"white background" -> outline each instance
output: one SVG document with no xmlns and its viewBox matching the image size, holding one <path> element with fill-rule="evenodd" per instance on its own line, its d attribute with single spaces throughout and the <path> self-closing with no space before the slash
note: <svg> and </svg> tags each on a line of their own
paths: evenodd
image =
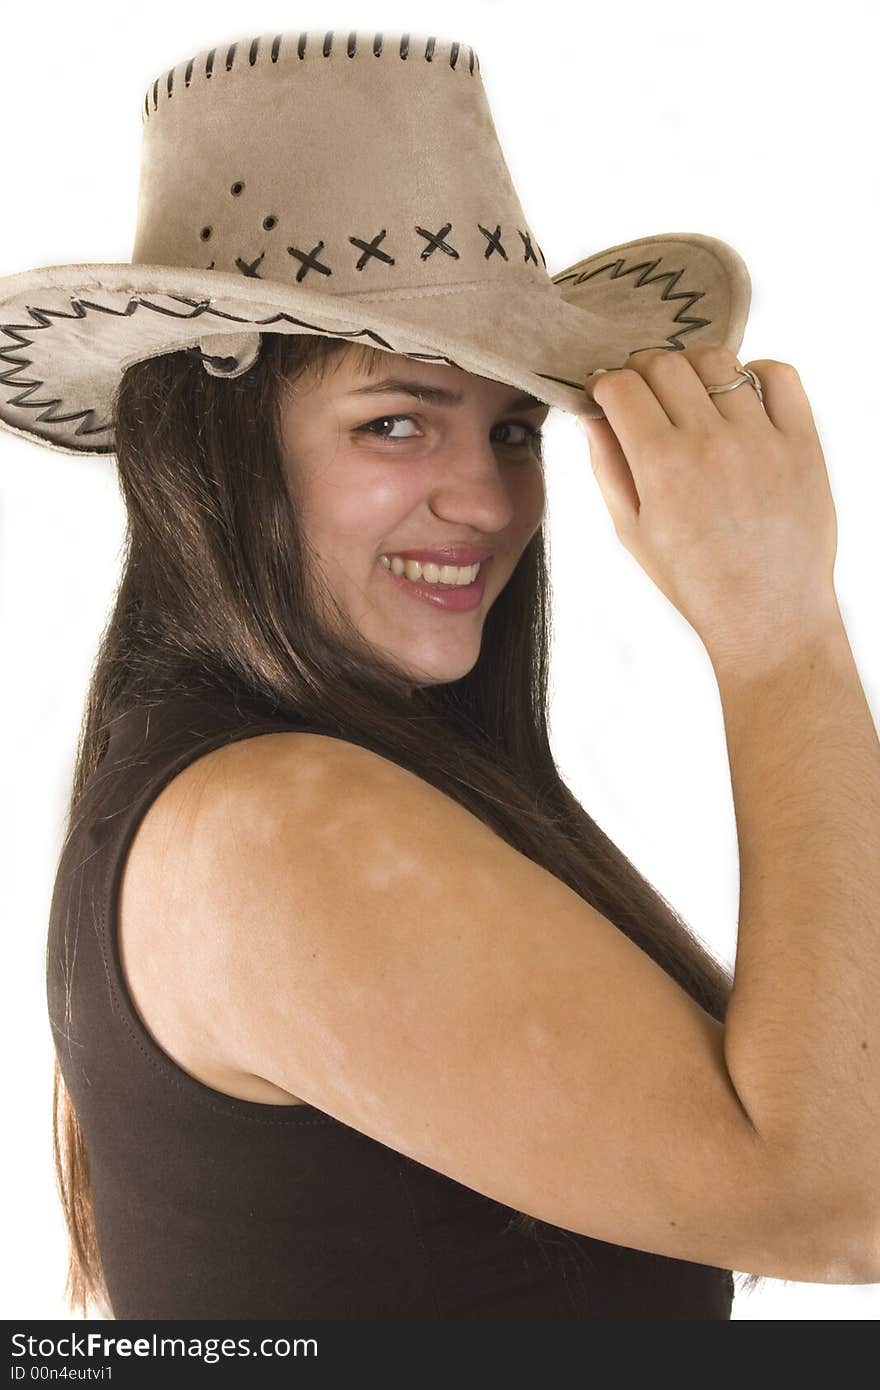
<svg viewBox="0 0 880 1390">
<path fill-rule="evenodd" d="M 519 199 L 553 274 L 594 251 L 652 232 L 701 231 L 733 244 L 751 269 L 753 299 L 739 361 L 767 356 L 795 363 L 805 383 L 825 451 L 838 518 L 837 593 L 869 702 L 880 710 L 880 653 L 875 605 L 878 592 L 877 324 L 880 320 L 880 177 L 876 157 L 876 56 L 880 48 L 880 9 L 873 0 L 835 0 L 835 4 L 629 0 L 625 7 L 493 0 L 328 5 L 154 0 L 147 6 L 2 3 L 0 7 L 0 123 L 4 132 L 0 200 L 0 276 L 47 264 L 127 261 L 133 245 L 143 96 L 155 76 L 203 47 L 263 33 L 323 29 L 433 34 L 473 45 Z M 0 617 L 5 674 L 2 684 L 3 850 L 2 1086 L 4 1095 L 2 1317 L 69 1318 L 62 1300 L 66 1250 L 51 1161 L 51 1042 L 44 996 L 45 930 L 86 684 L 118 572 L 124 521 L 112 459 L 62 456 L 0 431 Z M 618 542 L 591 470 L 586 440 L 570 416 L 554 410 L 547 425 L 548 517 L 555 596 L 553 743 L 560 765 L 590 813 L 728 966 L 733 963 L 738 905 L 737 843 L 721 710 L 712 668 L 697 636 Z M 734 1318 L 875 1319 L 880 1313 L 880 1286 L 811 1285 L 771 1280 L 756 1294 L 735 1299 Z"/>
</svg>

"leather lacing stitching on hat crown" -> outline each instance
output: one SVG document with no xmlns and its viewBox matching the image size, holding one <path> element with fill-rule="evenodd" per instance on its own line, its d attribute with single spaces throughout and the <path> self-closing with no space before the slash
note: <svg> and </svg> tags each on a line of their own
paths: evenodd
<svg viewBox="0 0 880 1390">
<path fill-rule="evenodd" d="M 454 260 L 460 259 L 459 251 L 446 240 L 452 228 L 452 221 L 446 221 L 436 233 L 416 224 L 412 230 L 426 241 L 420 252 L 420 258 L 423 262 L 438 249 Z M 351 234 L 347 240 L 361 251 L 354 268 L 361 273 L 371 257 L 391 266 L 396 265 L 396 259 L 378 245 L 387 235 L 387 228 L 383 228 L 368 241 Z M 295 281 L 300 284 L 309 270 L 327 276 L 332 275 L 332 268 L 318 260 L 318 253 L 324 249 L 325 244 L 322 238 L 309 252 L 292 245 L 286 248 L 289 255 L 300 260 Z M 506 262 L 510 259 L 501 239 L 501 226 L 497 223 L 494 232 L 477 222 L 477 227 L 486 239 L 484 260 L 497 252 Z M 235 260 L 236 267 L 243 275 L 253 278 L 263 279 L 257 268 L 265 255 L 264 250 L 251 262 L 238 255 Z M 538 261 L 532 241 L 533 233 L 516 228 L 523 246 L 523 264 L 532 263 L 537 266 Z M 261 225 L 266 230 L 272 230 L 277 224 L 278 218 L 270 214 L 264 218 Z M 202 241 L 209 241 L 214 230 L 211 225 L 202 226 L 199 236 Z M 230 185 L 230 195 L 239 196 L 246 185 L 239 180 Z M 540 246 L 535 242 L 545 270 L 546 259 Z M 213 260 L 205 269 L 214 270 L 215 264 Z"/>
<path fill-rule="evenodd" d="M 413 230 L 426 241 L 419 251 L 422 262 L 438 250 L 453 259 L 459 259 L 459 252 L 447 240 L 453 224 L 449 220 L 435 232 L 417 225 Z M 317 275 L 331 276 L 333 270 L 317 257 L 326 244 L 322 239 L 309 250 L 289 245 L 287 253 L 299 260 L 295 281 L 300 284 L 311 270 Z M 361 252 L 354 267 L 360 273 L 372 258 L 391 266 L 396 264 L 394 257 L 378 245 L 388 233 L 383 229 L 367 241 L 353 234 L 348 240 Z M 378 58 L 395 51 L 400 59 L 407 60 L 412 52 L 409 33 L 401 35 L 395 49 L 385 45 L 381 31 L 372 37 L 372 55 Z M 492 230 L 477 223 L 478 229 L 486 239 L 483 254 L 484 260 L 497 253 L 507 262 L 508 253 L 501 241 L 500 224 Z M 523 264 L 539 264 L 535 246 L 546 271 L 546 259 L 540 246 L 532 243 L 532 233 L 517 229 L 523 248 Z M 236 267 L 246 277 L 261 278 L 258 268 L 264 252 L 252 260 L 236 257 Z M 229 45 L 225 58 L 225 71 L 233 71 L 239 46 L 243 51 L 248 40 L 238 40 Z M 297 60 L 307 57 L 309 37 L 316 39 L 320 36 L 306 31 L 299 34 L 296 46 Z M 263 35 L 249 40 L 248 63 L 252 68 L 258 62 Z M 333 55 L 334 31 L 326 31 L 321 44 L 320 56 L 326 58 Z M 458 68 L 462 45 L 452 40 L 447 60 L 451 69 Z M 271 43 L 270 60 L 277 63 L 283 40 L 294 35 L 276 34 Z M 422 56 L 426 62 L 435 62 L 436 36 L 426 38 Z M 358 32 L 350 31 L 347 38 L 345 56 L 352 59 L 357 52 Z M 205 78 L 212 78 L 218 49 L 212 48 L 205 56 Z M 278 218 L 269 212 L 261 221 L 262 230 L 271 231 L 278 225 Z M 469 48 L 468 75 L 480 70 L 478 58 L 473 48 Z M 191 58 L 185 68 L 184 85 L 190 87 L 196 58 Z M 205 243 L 211 239 L 214 227 L 204 224 L 199 231 L 199 239 Z M 173 97 L 174 67 L 165 76 L 167 98 Z M 231 196 L 240 196 L 246 186 L 239 178 L 229 188 Z M 157 110 L 161 77 L 152 85 L 153 111 Z M 150 116 L 149 91 L 145 101 L 145 115 Z M 213 260 L 205 269 L 216 268 Z"/>
<path fill-rule="evenodd" d="M 120 309 L 82 299 L 79 295 L 69 296 L 71 311 L 27 305 L 28 323 L 0 322 L 0 329 L 19 349 L 32 346 L 35 331 L 51 329 L 55 319 L 85 318 L 90 311 L 114 317 L 129 317 L 141 306 L 160 315 L 190 320 L 204 314 L 263 330 L 284 321 L 323 335 L 352 340 L 364 339 L 394 352 L 403 351 L 371 328 L 346 331 L 325 327 L 283 312 L 257 320 L 214 308 L 212 299 L 194 300 L 173 293 L 164 296 L 186 306 L 182 313 L 153 302 L 132 287 L 119 286 L 119 291 L 133 294 L 126 305 Z M 85 437 L 112 432 L 113 419 L 96 425 L 93 406 L 58 415 L 55 408 L 64 406 L 61 398 L 27 399 L 47 385 L 43 378 L 21 375 L 35 364 L 8 345 L 0 347 L 0 363 L 10 363 L 10 369 L 0 372 L 0 385 L 11 385 L 16 394 L 8 396 L 7 405 L 41 412 L 35 417 L 38 423 L 65 424 L 78 421 L 73 436 Z M 709 319 L 688 317 L 686 312 L 695 301 L 703 297 L 704 291 L 673 290 L 684 270 L 653 273 L 662 260 L 658 257 L 628 265 L 623 257 L 582 272 L 552 277 L 556 286 L 570 280 L 575 284 L 609 273 L 613 280 L 636 273 L 635 286 L 642 288 L 667 279 L 660 297 L 664 300 L 683 300 L 671 321 L 681 326 L 666 337 L 669 345 L 682 350 L 681 336 L 711 323 Z M 184 352 L 216 364 L 220 370 L 234 370 L 236 358 L 204 353 L 199 347 L 183 348 Z M 436 234 L 416 229 L 434 244 L 423 247 L 422 258 L 439 248 L 450 254 L 452 249 L 438 245 L 450 228 L 446 227 Z M 583 382 L 537 371 L 537 376 L 584 393 Z M 460 365 L 442 353 L 403 353 L 413 359 Z M 485 250 L 486 257 L 495 249 L 507 258 L 497 239 L 500 233 L 479 228 L 490 241 Z M 271 62 L 277 62 L 284 34 L 275 35 L 270 49 Z M 249 65 L 256 65 L 261 38 L 252 39 L 249 50 Z M 398 56 L 405 60 L 409 54 L 409 35 L 401 36 Z M 449 67 L 456 68 L 461 46 L 453 42 L 449 55 Z M 297 48 L 298 58 L 305 58 L 308 33 L 300 33 Z M 238 41 L 227 49 L 226 71 L 233 69 Z M 321 53 L 326 58 L 332 51 L 333 30 L 326 33 Z M 211 49 L 206 58 L 206 77 L 211 77 L 217 49 Z M 103 445 L 93 445 L 88 452 L 114 453 L 113 442 Z M 428 38 L 423 57 L 433 62 L 435 39 Z M 382 33 L 374 35 L 373 52 L 376 57 L 382 56 Z M 471 48 L 467 74 L 479 69 L 479 60 Z M 357 35 L 353 31 L 348 37 L 347 56 L 354 56 Z M 185 68 L 185 86 L 189 87 L 195 61 L 193 57 Z M 167 75 L 167 96 L 173 96 L 173 68 Z M 152 86 L 154 111 L 158 102 L 159 78 Z M 229 190 L 235 197 L 245 186 L 237 180 Z M 526 246 L 526 259 L 535 259 L 532 249 L 520 231 Z M 367 254 L 381 255 L 365 243 L 358 243 Z M 278 220 L 268 216 L 263 223 L 274 226 Z M 144 111 L 149 116 L 149 91 Z M 100 283 L 82 288 L 102 289 Z M 309 268 L 304 259 L 301 274 Z M 307 255 L 314 257 L 320 246 Z M 384 233 L 373 239 L 376 244 Z"/>
<path fill-rule="evenodd" d="M 174 66 L 163 76 L 157 78 L 145 95 L 144 120 L 158 109 L 160 86 L 164 81 L 165 96 L 170 99 L 174 96 Z M 247 40 L 236 40 L 226 49 L 225 68 L 227 72 L 233 69 L 239 45 L 243 47 Z M 248 64 L 252 67 L 257 63 L 263 36 L 257 36 L 251 39 L 248 51 Z M 410 34 L 402 34 L 397 47 L 397 56 L 404 61 L 410 57 Z M 283 39 L 294 35 L 277 34 L 273 38 L 270 51 L 270 62 L 277 63 Z M 334 31 L 326 31 L 319 55 L 325 58 L 332 56 L 333 51 Z M 449 53 L 449 67 L 457 70 L 462 46 L 458 41 L 451 41 Z M 307 57 L 307 42 L 310 36 L 309 31 L 299 33 L 296 50 L 298 59 L 303 60 Z M 372 46 L 373 57 L 381 58 L 386 49 L 382 32 L 373 35 Z M 358 31 L 350 31 L 347 37 L 345 53 L 348 58 L 356 56 Z M 217 49 L 213 47 L 205 57 L 205 76 L 208 80 L 213 76 Z M 426 41 L 422 58 L 428 62 L 433 62 L 437 39 L 431 35 Z M 474 49 L 468 45 L 468 75 L 480 70 L 479 59 Z M 196 58 L 192 57 L 187 63 L 184 74 L 184 87 L 190 87 Z"/>
</svg>

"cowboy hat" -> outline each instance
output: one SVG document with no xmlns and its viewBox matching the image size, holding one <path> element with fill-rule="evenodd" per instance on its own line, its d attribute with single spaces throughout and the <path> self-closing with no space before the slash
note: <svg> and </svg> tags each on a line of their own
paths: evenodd
<svg viewBox="0 0 880 1390">
<path fill-rule="evenodd" d="M 137 226 L 131 262 L 41 267 L 0 278 L 0 428 L 60 452 L 89 455 L 114 452 L 113 397 L 124 369 L 138 360 L 185 349 L 198 354 L 211 375 L 238 376 L 255 363 L 263 332 L 317 334 L 352 341 L 420 360 L 441 362 L 520 388 L 542 402 L 588 418 L 603 415 L 583 387 L 593 369 L 619 367 L 635 349 L 711 344 L 739 350 L 750 302 L 750 277 L 739 253 L 719 239 L 696 233 L 660 233 L 611 246 L 552 274 L 507 169 L 473 48 L 455 41 L 408 34 L 329 33 L 263 35 L 205 49 L 156 77 L 144 95 Z"/>
</svg>

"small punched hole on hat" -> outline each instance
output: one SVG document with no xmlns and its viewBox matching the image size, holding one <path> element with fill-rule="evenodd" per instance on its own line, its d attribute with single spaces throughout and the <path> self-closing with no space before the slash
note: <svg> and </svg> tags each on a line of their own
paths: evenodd
<svg viewBox="0 0 880 1390">
<path fill-rule="evenodd" d="M 231 185 L 230 191 L 233 196 L 239 196 L 243 190 L 245 185 L 242 181 L 237 181 Z"/>
<path fill-rule="evenodd" d="M 212 232 L 212 228 L 210 226 L 206 226 L 201 229 L 200 236 L 203 241 L 207 241 L 211 236 Z"/>
<path fill-rule="evenodd" d="M 264 218 L 262 225 L 265 230 L 272 230 L 277 224 L 277 217 L 273 215 L 270 215 Z"/>
</svg>

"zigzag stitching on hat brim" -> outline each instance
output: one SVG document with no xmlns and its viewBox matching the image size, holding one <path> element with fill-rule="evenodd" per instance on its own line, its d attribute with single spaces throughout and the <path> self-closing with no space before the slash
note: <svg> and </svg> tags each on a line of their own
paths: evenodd
<svg viewBox="0 0 880 1390">
<path fill-rule="evenodd" d="M 685 314 L 695 302 L 705 296 L 705 291 L 679 291 L 674 293 L 673 288 L 684 273 L 684 269 L 662 271 L 655 275 L 649 274 L 661 263 L 662 257 L 636 263 L 625 270 L 621 269 L 626 263 L 625 258 L 619 257 L 591 270 L 554 277 L 553 284 L 569 283 L 575 286 L 586 282 L 609 270 L 613 273 L 608 277 L 613 280 L 643 272 L 635 282 L 635 288 L 654 285 L 659 281 L 667 280 L 668 284 L 663 288 L 660 297 L 662 301 L 681 299 L 688 302 L 681 305 L 673 319 L 673 323 L 684 323 L 689 325 L 678 334 L 672 334 L 666 339 L 670 344 L 679 348 L 684 346 L 680 341 L 681 335 L 711 324 L 712 320 L 701 318 L 686 318 Z"/>
<path fill-rule="evenodd" d="M 282 311 L 266 319 L 251 319 L 211 307 L 211 301 L 194 301 L 169 293 L 168 298 L 190 306 L 191 313 L 179 313 L 135 295 L 122 310 L 74 297 L 69 298 L 74 312 L 28 306 L 28 312 L 39 331 L 53 327 L 52 319 L 86 318 L 88 309 L 118 317 L 131 317 L 140 306 L 172 318 L 191 320 L 204 314 L 261 329 L 283 321 L 317 333 L 342 339 L 365 339 L 393 352 L 399 350 L 374 330 L 367 328 L 356 330 L 327 329 Z M 95 410 L 90 408 L 64 415 L 52 414 L 53 409 L 62 404 L 61 398 L 31 402 L 27 398 L 46 384 L 43 380 L 21 380 L 19 373 L 34 365 L 31 359 L 15 356 L 9 348 L 0 350 L 0 360 L 16 364 L 11 371 L 0 373 L 0 384 L 10 382 L 17 387 L 26 386 L 27 390 L 7 400 L 7 404 L 26 409 L 40 409 L 44 412 L 36 418 L 39 423 L 61 424 L 80 419 L 72 437 L 85 437 L 113 430 L 112 422 L 94 426 Z M 23 347 L 31 346 L 34 338 L 23 335 L 35 332 L 32 324 L 0 323 L 0 330 Z M 443 354 L 405 353 L 410 359 L 443 362 L 452 366 L 461 365 Z M 536 371 L 535 376 L 584 392 L 583 384 Z M 99 451 L 113 452 L 113 445 Z"/>
<path fill-rule="evenodd" d="M 399 351 L 373 329 L 348 330 L 328 329 L 281 311 L 266 319 L 251 319 L 211 307 L 211 300 L 190 300 L 183 296 L 168 294 L 168 298 L 189 306 L 191 313 L 181 314 L 136 295 L 121 310 L 71 296 L 72 313 L 28 306 L 28 312 L 39 331 L 53 326 L 52 318 L 86 318 L 88 309 L 118 317 L 131 317 L 141 306 L 175 319 L 193 319 L 204 314 L 261 329 L 282 322 L 308 329 L 312 332 L 347 340 L 364 339 L 393 352 Z M 686 325 L 667 336 L 666 341 L 671 347 L 683 350 L 682 337 L 710 324 L 711 319 L 685 317 L 688 310 L 706 291 L 673 291 L 684 272 L 683 268 L 651 274 L 661 262 L 662 257 L 636 263 L 624 270 L 625 258 L 619 257 L 587 271 L 553 277 L 553 285 L 583 283 L 609 271 L 611 280 L 638 274 L 634 287 L 641 288 L 667 280 L 660 297 L 664 301 L 680 299 L 684 301 L 673 318 L 673 323 Z M 44 412 L 36 418 L 39 423 L 60 424 L 80 419 L 72 437 L 85 437 L 113 430 L 112 422 L 94 426 L 95 411 L 92 407 L 65 415 L 51 414 L 62 399 L 30 401 L 26 398 L 46 384 L 43 380 L 23 381 L 18 373 L 34 365 L 32 360 L 12 355 L 9 349 L 0 349 L 0 359 L 16 364 L 12 371 L 0 373 L 0 382 L 28 387 L 22 394 L 8 399 L 7 404 L 26 409 L 38 409 Z M 33 339 L 22 335 L 34 332 L 33 324 L 0 324 L 0 330 L 24 347 L 32 345 Z M 584 384 L 548 373 L 534 372 L 537 377 L 584 393 Z M 406 353 L 413 360 L 438 361 L 453 366 L 461 365 L 443 354 Z M 113 445 L 108 445 L 99 452 L 113 452 Z"/>
</svg>

